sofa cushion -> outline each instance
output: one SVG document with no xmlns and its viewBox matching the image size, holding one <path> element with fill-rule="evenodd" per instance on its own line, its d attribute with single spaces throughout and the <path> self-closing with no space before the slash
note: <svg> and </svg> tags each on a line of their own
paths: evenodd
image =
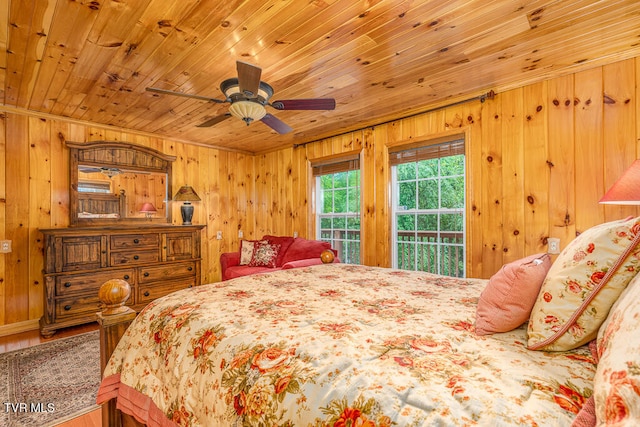
<svg viewBox="0 0 640 427">
<path fill-rule="evenodd" d="M 294 237 L 290 236 L 280 236 L 264 235 L 261 239 L 267 241 L 273 245 L 280 245 L 280 249 L 276 261 L 276 267 L 281 267 L 283 264 L 283 260 L 285 256 L 288 249 L 294 241 Z"/>
<path fill-rule="evenodd" d="M 260 267 L 240 266 L 238 265 L 227 268 L 224 275 L 225 279 L 223 280 L 228 280 L 249 275 L 272 272 L 282 270 L 279 268 L 264 267 Z"/>
<path fill-rule="evenodd" d="M 476 317 L 476 334 L 481 335 L 510 331 L 518 327 L 528 320 L 532 309 L 544 280 L 551 265 L 551 260 L 549 255 L 545 253 L 540 253 L 506 264 L 495 274 L 491 277 L 486 287 L 481 294 L 478 303 Z"/>
<path fill-rule="evenodd" d="M 317 240 L 310 240 L 298 237 L 297 236 L 289 247 L 282 261 L 283 265 L 291 261 L 309 258 L 319 258 L 323 250 L 332 248 L 331 247 L 330 243 Z"/>
<path fill-rule="evenodd" d="M 276 261 L 280 248 L 280 244 L 270 244 L 267 240 L 262 240 L 254 245 L 254 249 L 252 258 L 248 265 L 251 267 L 256 267 L 260 266 L 274 268 L 276 267 Z"/>
<path fill-rule="evenodd" d="M 239 265 L 249 265 L 252 259 L 255 250 L 256 244 L 260 242 L 259 240 L 241 240 L 240 245 L 240 260 Z"/>
<path fill-rule="evenodd" d="M 593 340 L 615 301 L 640 268 L 640 245 L 636 245 L 636 237 L 640 231 L 640 218 L 631 218 L 597 225 L 585 231 L 568 244 L 553 264 L 547 275 L 532 311 L 528 329 L 528 347 L 533 350 L 562 351 L 572 349 Z"/>
</svg>

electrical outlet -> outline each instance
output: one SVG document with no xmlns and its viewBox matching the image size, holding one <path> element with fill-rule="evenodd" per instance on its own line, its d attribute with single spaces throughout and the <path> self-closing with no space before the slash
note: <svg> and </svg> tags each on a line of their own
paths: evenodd
<svg viewBox="0 0 640 427">
<path fill-rule="evenodd" d="M 241 239 L 243 238 L 243 232 L 242 230 L 238 230 L 238 238 Z"/>
<path fill-rule="evenodd" d="M 294 231 L 293 236 L 295 238 L 299 237 L 298 236 L 298 232 L 296 231 Z"/>
<path fill-rule="evenodd" d="M 222 240 L 223 237 L 222 232 L 223 231 L 217 231 L 216 238 L 218 240 Z"/>
<path fill-rule="evenodd" d="M 560 239 L 558 238 L 549 238 L 547 239 L 548 245 L 548 253 L 552 254 L 556 254 L 560 253 Z"/>
<path fill-rule="evenodd" d="M 0 240 L 0 253 L 8 253 L 12 252 L 12 241 L 10 240 Z"/>
</svg>

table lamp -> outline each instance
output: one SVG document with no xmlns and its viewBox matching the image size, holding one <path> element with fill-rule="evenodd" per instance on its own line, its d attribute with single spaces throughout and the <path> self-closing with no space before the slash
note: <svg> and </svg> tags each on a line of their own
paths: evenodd
<svg viewBox="0 0 640 427">
<path fill-rule="evenodd" d="M 181 208 L 181 213 L 183 221 L 183 225 L 190 225 L 193 223 L 191 221 L 193 216 L 194 208 L 190 202 L 195 201 L 199 201 L 201 200 L 197 194 L 191 186 L 182 186 L 175 195 L 173 200 L 178 201 L 182 201 L 184 202 Z"/>
<path fill-rule="evenodd" d="M 604 195 L 598 203 L 605 204 L 632 205 L 640 205 L 640 160 L 635 160 L 632 164 Z"/>
<path fill-rule="evenodd" d="M 142 206 L 140 210 L 140 212 L 145 214 L 146 218 L 151 219 L 154 213 L 158 212 L 157 211 L 153 204 L 148 202 L 145 202 Z"/>
</svg>

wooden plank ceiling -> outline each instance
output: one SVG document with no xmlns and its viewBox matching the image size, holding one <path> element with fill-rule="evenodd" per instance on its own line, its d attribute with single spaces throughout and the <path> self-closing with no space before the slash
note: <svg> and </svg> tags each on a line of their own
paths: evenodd
<svg viewBox="0 0 640 427">
<path fill-rule="evenodd" d="M 5 0 L 0 3 L 0 108 L 7 112 L 35 112 L 144 132 L 174 139 L 233 150 L 258 153 L 314 140 L 485 94 L 491 90 L 498 92 L 551 77 L 640 55 L 640 2 L 636 0 L 456 0 L 395 1 L 313 0 Z M 267 106 L 267 111 L 293 128 L 292 132 L 281 135 L 259 121 L 248 126 L 234 116 L 206 129 L 197 125 L 227 111 L 229 104 L 147 92 L 148 86 L 224 100 L 219 83 L 236 75 L 237 59 L 262 67 L 262 79 L 276 91 L 271 100 L 326 97 L 335 98 L 337 105 L 334 111 L 280 111 Z"/>
</svg>

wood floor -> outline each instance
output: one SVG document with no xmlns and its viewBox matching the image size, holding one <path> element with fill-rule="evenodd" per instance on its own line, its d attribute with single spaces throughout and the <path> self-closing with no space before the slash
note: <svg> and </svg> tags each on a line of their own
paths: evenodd
<svg viewBox="0 0 640 427">
<path fill-rule="evenodd" d="M 66 328 L 59 331 L 50 338 L 46 339 L 40 336 L 39 331 L 37 330 L 1 337 L 0 338 L 0 353 L 16 350 L 51 341 L 99 329 L 97 323 L 88 324 L 76 327 Z M 57 425 L 59 427 L 101 427 L 101 410 L 98 409 L 79 417 Z"/>
</svg>

